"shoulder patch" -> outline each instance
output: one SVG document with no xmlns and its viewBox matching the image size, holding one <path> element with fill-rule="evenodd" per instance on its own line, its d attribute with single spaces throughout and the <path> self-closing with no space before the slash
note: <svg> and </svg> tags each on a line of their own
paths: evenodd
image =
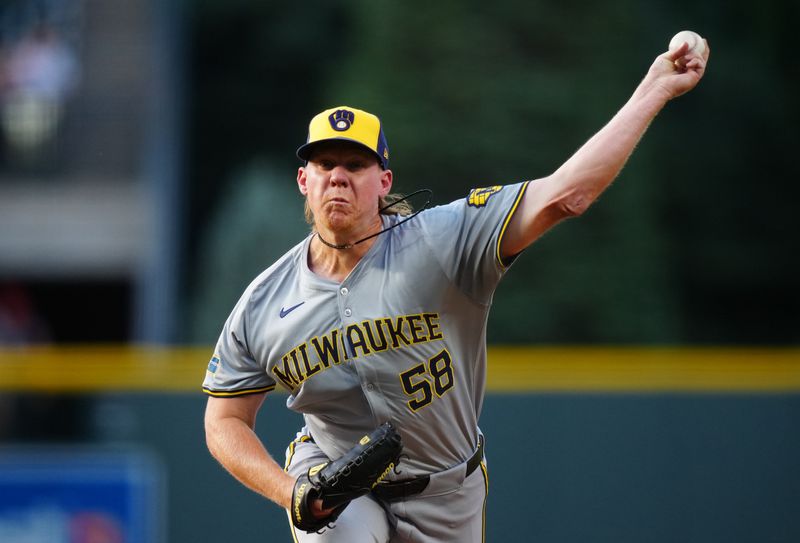
<svg viewBox="0 0 800 543">
<path fill-rule="evenodd" d="M 216 373 L 220 363 L 220 358 L 215 354 L 211 359 L 210 361 L 207 369 L 208 373 L 212 374 L 212 375 Z"/>
<path fill-rule="evenodd" d="M 500 191 L 503 187 L 499 185 L 483 188 L 476 188 L 471 190 L 467 199 L 467 205 L 478 208 L 485 206 L 492 195 Z"/>
</svg>

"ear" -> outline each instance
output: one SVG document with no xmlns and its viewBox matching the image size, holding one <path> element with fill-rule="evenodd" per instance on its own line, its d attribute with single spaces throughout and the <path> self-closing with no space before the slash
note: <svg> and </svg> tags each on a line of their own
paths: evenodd
<svg viewBox="0 0 800 543">
<path fill-rule="evenodd" d="M 304 167 L 299 167 L 297 174 L 297 182 L 299 190 L 303 195 L 307 195 L 308 191 L 307 186 L 307 178 L 306 173 Z"/>
<path fill-rule="evenodd" d="M 385 196 L 390 193 L 392 187 L 393 181 L 393 174 L 391 170 L 383 170 L 381 176 L 381 190 L 380 195 Z"/>
</svg>

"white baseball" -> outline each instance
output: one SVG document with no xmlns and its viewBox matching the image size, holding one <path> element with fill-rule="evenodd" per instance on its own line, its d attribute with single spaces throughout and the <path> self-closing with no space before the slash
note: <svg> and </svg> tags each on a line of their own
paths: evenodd
<svg viewBox="0 0 800 543">
<path fill-rule="evenodd" d="M 702 55 L 705 50 L 705 43 L 702 37 L 695 32 L 689 30 L 685 30 L 677 33 L 671 40 L 669 44 L 669 51 L 679 47 L 684 42 L 689 44 L 689 51 L 698 55 Z"/>
</svg>

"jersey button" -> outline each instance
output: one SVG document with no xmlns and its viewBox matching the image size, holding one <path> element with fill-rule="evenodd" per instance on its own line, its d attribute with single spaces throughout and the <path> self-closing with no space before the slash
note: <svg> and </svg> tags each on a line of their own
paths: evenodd
<svg viewBox="0 0 800 543">
<path fill-rule="evenodd" d="M 344 287 L 342 288 L 341 288 L 340 292 L 342 296 L 346 296 L 347 295 L 349 291 L 348 288 Z"/>
<path fill-rule="evenodd" d="M 344 311 L 344 315 L 347 317 L 349 317 L 352 315 L 352 311 L 350 308 L 346 308 Z"/>
<path fill-rule="evenodd" d="M 374 387 L 375 386 L 371 383 L 368 383 L 366 386 L 367 390 L 369 391 L 373 391 Z"/>
</svg>

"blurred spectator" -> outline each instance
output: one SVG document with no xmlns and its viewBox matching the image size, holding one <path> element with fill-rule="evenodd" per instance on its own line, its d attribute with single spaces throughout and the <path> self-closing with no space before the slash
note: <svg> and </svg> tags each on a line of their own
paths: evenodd
<svg viewBox="0 0 800 543">
<path fill-rule="evenodd" d="M 25 289 L 21 286 L 13 283 L 0 285 L 0 345 L 17 345 L 46 342 L 49 338 L 47 327 L 43 320 L 39 317 L 31 300 Z"/>
<path fill-rule="evenodd" d="M 49 395 L 7 394 L 0 394 L 0 442 L 8 440 L 44 440 L 69 439 L 81 433 L 83 403 L 67 396 Z M 45 321 L 40 317 L 30 296 L 24 286 L 14 283 L 0 284 L 0 347 L 11 345 L 16 346 L 49 342 L 50 335 Z"/>
<path fill-rule="evenodd" d="M 74 92 L 77 86 L 79 71 L 77 56 L 55 28 L 44 22 L 39 22 L 16 43 L 9 47 L 1 66 L 0 82 L 2 94 L 2 109 L 0 113 L 7 153 L 27 163 L 34 162 L 46 157 L 57 133 L 63 116 L 65 103 Z"/>
</svg>

